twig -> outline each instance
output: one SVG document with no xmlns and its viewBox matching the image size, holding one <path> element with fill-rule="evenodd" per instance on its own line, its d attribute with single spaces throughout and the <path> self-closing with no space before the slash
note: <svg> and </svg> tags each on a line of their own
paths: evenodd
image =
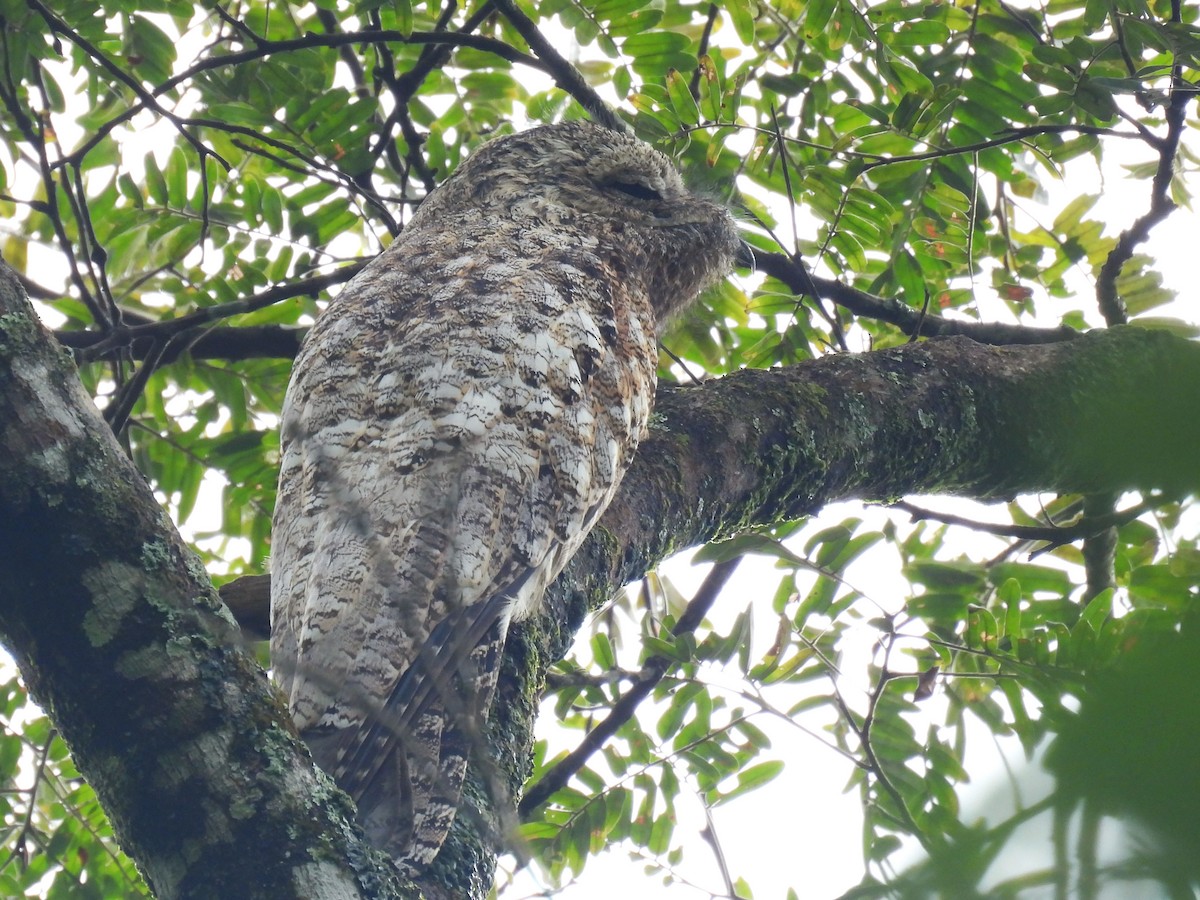
<svg viewBox="0 0 1200 900">
<path fill-rule="evenodd" d="M 901 676 L 888 670 L 888 664 L 893 643 L 888 640 L 884 653 L 884 660 L 881 670 L 879 680 L 871 692 L 868 702 L 868 709 L 861 726 L 857 731 L 869 768 L 879 784 L 892 799 L 904 824 L 927 852 L 932 852 L 932 845 L 928 836 L 920 827 L 907 806 L 901 793 L 884 770 L 882 765 L 871 744 L 871 730 L 874 723 L 879 702 L 890 681 Z"/>
<path fill-rule="evenodd" d="M 273 288 L 245 299 L 203 308 L 179 317 L 140 325 L 116 327 L 106 336 L 83 351 L 84 359 L 94 359 L 118 348 L 127 346 L 140 339 L 149 338 L 164 342 L 186 331 L 225 318 L 254 311 L 293 297 L 316 293 L 333 285 L 349 281 L 366 263 L 354 263 L 327 275 L 317 276 Z"/>
<path fill-rule="evenodd" d="M 160 105 L 153 94 L 145 89 L 140 82 L 111 60 L 87 40 L 71 29 L 38 0 L 27 0 L 28 5 L 42 17 L 52 32 L 62 35 L 82 50 L 115 79 L 125 85 L 140 98 L 144 106 L 154 110 L 173 124 L 204 160 L 207 155 L 217 159 L 227 171 L 231 169 L 230 164 L 186 129 L 183 119 Z M 71 161 L 77 165 L 81 158 Z"/>
<path fill-rule="evenodd" d="M 767 253 L 755 250 L 756 268 L 782 282 L 795 293 L 812 295 L 831 300 L 854 314 L 877 319 L 895 325 L 909 335 L 919 330 L 925 336 L 947 336 L 960 334 L 981 343 L 993 345 L 1011 345 L 1055 343 L 1078 338 L 1080 333 L 1069 327 L 1044 328 L 1002 323 L 972 322 L 953 320 L 934 315 L 922 316 L 921 312 L 894 299 L 880 298 L 833 280 L 810 275 L 805 269 L 783 253 Z"/>
<path fill-rule="evenodd" d="M 697 58 L 704 56 L 708 51 L 711 34 L 720 10 L 718 4 L 710 3 L 707 12 L 707 16 L 704 28 L 700 38 L 696 54 Z M 689 92 L 695 100 L 699 100 L 699 88 L 702 66 L 698 64 L 693 71 L 689 86 Z"/>
<path fill-rule="evenodd" d="M 43 779 L 51 746 L 58 732 L 52 728 L 39 751 L 38 758 L 33 775 L 33 782 L 29 790 L 27 805 L 19 833 L 8 856 L 0 867 L 1 872 L 15 856 L 20 855 L 23 865 L 28 865 L 28 858 L 24 850 L 27 836 L 33 833 L 32 821 L 37 807 L 36 800 L 39 786 Z"/>
<path fill-rule="evenodd" d="M 560 789 L 586 764 L 587 760 L 633 716 L 640 704 L 661 680 L 674 661 L 668 657 L 656 655 L 647 660 L 629 690 L 614 703 L 608 716 L 591 730 L 574 750 L 552 767 L 526 791 L 518 810 L 519 816 L 526 819 Z M 677 637 L 695 630 L 711 608 L 718 595 L 739 564 L 741 557 L 735 557 L 715 564 L 672 630 L 671 635 Z"/>
<path fill-rule="evenodd" d="M 973 154 L 983 150 L 1025 140 L 1036 136 L 1070 133 L 1138 140 L 1157 146 L 1158 140 L 1144 133 L 1121 131 L 1108 127 L 1073 124 L 1054 125 L 1043 124 L 1005 130 L 1001 136 L 955 147 L 939 148 L 925 152 L 887 156 L 841 149 L 792 136 L 784 136 L 784 141 L 823 152 L 835 157 L 863 161 L 863 171 L 890 164 L 938 159 L 969 153 Z M 689 126 L 688 130 L 734 128 L 754 131 L 771 137 L 774 133 L 770 128 L 733 122 L 713 122 Z M 909 136 L 913 141 L 920 141 L 917 137 Z"/>
<path fill-rule="evenodd" d="M 724 884 L 727 896 L 731 898 L 737 898 L 741 896 L 736 890 L 730 873 L 723 849 L 716 831 L 711 809 L 707 803 L 703 803 L 706 821 L 705 826 L 700 832 L 700 837 L 708 843 L 711 847 Z"/>
<path fill-rule="evenodd" d="M 148 99 L 135 104 L 97 128 L 92 136 L 63 161 L 79 161 L 115 128 L 147 108 L 158 108 L 155 98 L 175 88 L 205 71 L 238 65 L 277 54 L 321 47 L 335 48 L 351 44 L 369 44 L 387 42 L 410 44 L 445 44 L 470 47 L 492 53 L 502 58 L 553 74 L 545 63 L 498 40 L 475 35 L 451 33 L 432 34 L 415 32 L 407 36 L 397 31 L 384 30 L 325 35 L 309 34 L 300 38 L 261 42 L 252 49 L 206 59 L 172 77 L 148 92 L 142 89 Z M 184 124 L 196 124 L 187 119 L 178 119 Z"/>
<path fill-rule="evenodd" d="M 1110 251 L 1100 271 L 1096 285 L 1098 306 L 1108 325 L 1126 324 L 1129 315 L 1117 292 L 1116 283 L 1123 267 L 1133 255 L 1136 246 L 1148 238 L 1153 227 L 1168 217 L 1177 208 L 1169 195 L 1177 153 L 1184 128 L 1186 107 L 1194 95 L 1194 87 L 1186 83 L 1182 74 L 1182 65 L 1176 60 L 1171 69 L 1171 93 L 1165 116 L 1167 127 L 1165 136 L 1156 143 L 1159 157 L 1157 168 L 1151 184 L 1151 200 L 1149 209 L 1119 236 L 1116 246 Z M 1181 13 L 1179 0 L 1173 0 L 1171 21 L 1179 24 Z"/>
<path fill-rule="evenodd" d="M 1164 502 L 1159 498 L 1153 496 L 1123 511 L 1084 517 L 1069 525 L 1061 526 L 1032 526 L 986 523 L 959 516 L 931 511 L 903 501 L 892 504 L 893 508 L 899 509 L 910 514 L 914 521 L 933 520 L 947 524 L 964 526 L 984 533 L 1030 541 L 1045 541 L 1056 547 L 1082 538 L 1089 538 L 1110 528 L 1122 526 Z"/>
<path fill-rule="evenodd" d="M 540 32 L 534 22 L 521 11 L 513 0 L 494 0 L 494 7 L 505 16 L 549 71 L 560 88 L 576 99 L 597 123 L 618 131 L 628 131 L 628 126 L 606 104 L 571 63 L 566 60 Z"/>
<path fill-rule="evenodd" d="M 67 261 L 69 277 L 79 293 L 81 299 L 98 323 L 108 324 L 108 311 L 103 308 L 89 289 L 81 274 L 73 243 L 67 235 L 58 212 L 57 194 L 58 190 L 53 171 L 53 166 L 47 153 L 47 142 L 45 138 L 45 120 L 39 119 L 36 128 L 21 106 L 18 92 L 11 69 L 12 54 L 8 45 L 8 31 L 0 28 L 0 48 L 3 52 L 4 68 L 4 85 L 0 87 L 0 97 L 26 141 L 36 149 L 38 165 L 47 201 L 30 204 L 32 208 L 41 212 L 49 219 L 60 249 Z"/>
<path fill-rule="evenodd" d="M 168 345 L 177 340 L 178 336 L 162 341 L 156 342 L 130 380 L 122 384 L 113 401 L 104 411 L 104 417 L 115 435 L 120 435 L 124 429 L 134 406 L 145 389 L 150 377 L 160 365 Z"/>
</svg>

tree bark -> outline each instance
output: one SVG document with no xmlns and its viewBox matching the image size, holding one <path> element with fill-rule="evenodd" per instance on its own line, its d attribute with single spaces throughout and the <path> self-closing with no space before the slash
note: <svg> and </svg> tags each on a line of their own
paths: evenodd
<svg viewBox="0 0 1200 900">
<path fill-rule="evenodd" d="M 331 780 L 315 772 L 275 691 L 240 639 L 237 627 L 217 597 L 199 561 L 181 540 L 141 475 L 126 457 L 80 383 L 69 357 L 38 321 L 11 270 L 0 262 L 0 636 L 15 658 L 32 696 L 47 710 L 109 814 L 118 838 L 159 898 L 283 898 L 335 900 L 410 896 L 352 828 L 353 810 Z"/>
<path fill-rule="evenodd" d="M 360 843 L 341 797 L 309 764 L 279 704 L 201 571 L 84 393 L 66 355 L 38 322 L 6 269 L 0 273 L 0 630 L 33 693 L 52 715 L 112 818 L 120 839 L 161 897 L 381 897 L 410 895 Z M 994 348 L 951 337 L 868 354 L 832 356 L 783 370 L 747 371 L 702 386 L 661 390 L 653 426 L 615 503 L 550 594 L 543 614 L 513 630 L 489 732 L 490 752 L 515 796 L 527 772 L 532 726 L 547 666 L 562 655 L 588 610 L 670 553 L 744 529 L 809 514 L 837 499 L 893 500 L 906 493 L 948 493 L 991 500 L 1029 491 L 1195 490 L 1200 484 L 1200 347 L 1165 334 L 1121 327 L 1063 343 Z M 483 896 L 495 857 L 480 825 L 495 818 L 483 788 L 474 789 L 431 878 L 467 897 Z"/>
</svg>

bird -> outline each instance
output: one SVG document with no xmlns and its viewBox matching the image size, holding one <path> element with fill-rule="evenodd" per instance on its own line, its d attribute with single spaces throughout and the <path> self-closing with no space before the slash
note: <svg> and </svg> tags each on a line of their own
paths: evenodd
<svg viewBox="0 0 1200 900">
<path fill-rule="evenodd" d="M 668 157 L 621 128 L 575 119 L 508 134 L 486 142 L 425 197 L 391 245 L 354 277 L 317 317 L 296 358 L 281 414 L 280 474 L 271 541 L 272 667 L 297 729 L 318 764 L 354 799 L 366 840 L 412 874 L 429 867 L 453 823 L 469 758 L 478 757 L 508 625 L 530 615 L 610 503 L 649 424 L 659 356 L 656 336 L 668 321 L 731 270 L 740 245 L 734 220 L 722 202 L 690 191 Z"/>
</svg>

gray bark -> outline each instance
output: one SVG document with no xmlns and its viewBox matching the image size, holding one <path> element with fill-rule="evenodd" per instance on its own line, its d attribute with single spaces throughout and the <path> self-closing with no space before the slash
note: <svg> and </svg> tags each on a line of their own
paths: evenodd
<svg viewBox="0 0 1200 900">
<path fill-rule="evenodd" d="M 10 268 L 0 263 L 0 636 L 16 660 L 32 696 L 47 710 L 103 804 L 121 842 L 159 898 L 284 898 L 332 900 L 404 896 L 390 874 L 353 831 L 350 803 L 325 777 L 315 773 L 273 688 L 244 645 L 198 560 L 183 542 L 84 391 L 69 356 L 39 323 Z"/>
</svg>

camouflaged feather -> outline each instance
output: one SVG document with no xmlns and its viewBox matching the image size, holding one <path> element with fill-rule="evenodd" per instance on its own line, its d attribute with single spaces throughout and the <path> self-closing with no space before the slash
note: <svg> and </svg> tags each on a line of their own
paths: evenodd
<svg viewBox="0 0 1200 900">
<path fill-rule="evenodd" d="M 720 205 L 689 193 L 667 158 L 631 137 L 585 121 L 536 128 L 486 144 L 425 200 L 395 243 L 348 284 L 317 321 L 297 358 L 282 417 L 282 465 L 272 544 L 272 655 L 275 674 L 314 756 L 356 800 L 369 840 L 413 870 L 432 860 L 452 823 L 465 769 L 492 693 L 507 622 L 529 614 L 609 503 L 648 424 L 658 356 L 654 327 L 731 268 L 737 241 L 731 218 Z"/>
</svg>

